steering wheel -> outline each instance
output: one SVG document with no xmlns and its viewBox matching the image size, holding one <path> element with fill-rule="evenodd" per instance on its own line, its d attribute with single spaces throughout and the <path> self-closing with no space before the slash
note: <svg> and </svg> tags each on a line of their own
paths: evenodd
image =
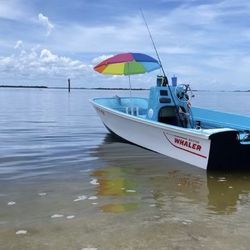
<svg viewBox="0 0 250 250">
<path fill-rule="evenodd" d="M 188 102 L 190 100 L 189 93 L 187 93 L 191 91 L 189 84 L 179 84 L 181 85 L 177 85 L 175 89 L 175 95 L 179 101 L 184 102 Z M 191 96 L 192 98 L 192 94 L 191 92 Z"/>
</svg>

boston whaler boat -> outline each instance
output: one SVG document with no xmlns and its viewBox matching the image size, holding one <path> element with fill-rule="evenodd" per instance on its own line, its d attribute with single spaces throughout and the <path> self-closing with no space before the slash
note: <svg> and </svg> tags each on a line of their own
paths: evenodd
<svg viewBox="0 0 250 250">
<path fill-rule="evenodd" d="M 111 132 L 130 142 L 151 150 L 204 169 L 213 170 L 229 170 L 243 168 L 245 169 L 250 168 L 250 117 L 199 108 L 195 107 L 191 107 L 190 100 L 191 89 L 189 85 L 181 84 L 177 85 L 177 78 L 173 76 L 171 86 L 163 70 L 164 76 L 157 76 L 157 85 L 150 88 L 149 98 L 133 97 L 127 97 L 95 98 L 90 100 L 105 126 Z M 96 71 L 108 74 L 121 74 L 128 75 L 132 74 L 143 73 L 142 67 L 146 73 L 162 66 L 161 63 L 151 57 L 138 53 L 124 53 L 110 58 L 95 66 Z M 144 64 L 141 68 L 137 65 Z M 126 65 L 124 61 L 128 62 Z"/>
</svg>

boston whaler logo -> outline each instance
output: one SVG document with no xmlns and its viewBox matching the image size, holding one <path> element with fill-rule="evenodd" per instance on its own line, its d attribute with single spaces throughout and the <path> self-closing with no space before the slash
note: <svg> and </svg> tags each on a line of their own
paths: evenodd
<svg viewBox="0 0 250 250">
<path fill-rule="evenodd" d="M 202 151 L 202 146 L 198 140 L 195 140 L 193 139 L 180 136 L 163 132 L 163 133 L 165 137 L 171 145 L 177 148 L 193 154 L 194 154 L 203 158 L 207 158 L 207 157 L 199 153 Z"/>
<path fill-rule="evenodd" d="M 200 143 L 198 142 L 193 142 L 193 140 L 189 139 L 184 139 L 177 136 L 174 139 L 175 144 L 178 144 L 188 148 L 193 149 L 199 151 L 201 151 L 202 146 L 198 144 Z"/>
</svg>

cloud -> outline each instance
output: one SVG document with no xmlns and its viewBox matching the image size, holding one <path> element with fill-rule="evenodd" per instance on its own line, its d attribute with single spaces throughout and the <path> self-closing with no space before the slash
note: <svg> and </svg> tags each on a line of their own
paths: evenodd
<svg viewBox="0 0 250 250">
<path fill-rule="evenodd" d="M 81 53 L 85 52 L 90 53 L 108 53 L 134 51 L 143 51 L 147 53 L 154 53 L 151 42 L 141 16 L 137 15 L 123 16 L 119 17 L 119 22 L 96 24 L 65 23 L 58 28 L 53 34 L 53 40 L 51 44 L 54 48 L 58 47 L 58 43 L 60 43 L 60 49 L 66 51 L 71 48 L 72 52 Z M 168 12 L 159 16 L 154 16 L 148 21 L 155 41 L 160 52 L 167 54 L 192 54 L 197 52 L 196 45 L 208 44 L 213 38 L 211 36 L 207 37 L 207 32 L 202 30 L 204 26 L 208 26 L 213 25 L 219 15 L 214 7 L 206 6 L 194 6 L 190 7 L 180 7 L 168 13 Z M 73 39 L 65 39 L 66 36 Z"/>
<path fill-rule="evenodd" d="M 46 28 L 47 32 L 47 36 L 49 36 L 54 28 L 54 26 L 49 20 L 49 18 L 41 13 L 39 13 L 38 16 L 38 20 L 40 24 Z"/>
<path fill-rule="evenodd" d="M 60 79 L 72 73 L 79 81 L 94 82 L 95 86 L 99 84 L 116 84 L 117 79 L 122 83 L 124 78 L 105 77 L 94 73 L 89 64 L 96 64 L 110 55 L 123 52 L 142 52 L 155 57 L 155 53 L 139 11 L 127 11 L 116 13 L 111 11 L 106 13 L 99 5 L 78 0 L 69 13 L 63 0 L 61 10 L 50 8 L 50 13 L 57 22 L 53 24 L 46 14 L 46 6 L 54 6 L 51 1 L 45 0 L 47 5 L 37 1 L 27 4 L 25 0 L 0 0 L 0 21 L 1 26 L 0 53 L 6 57 L 0 57 L 1 63 L 1 69 L 4 69 L 5 79 L 11 78 L 11 74 L 7 75 L 8 70 L 18 79 L 44 79 L 53 83 L 56 78 Z M 196 88 L 209 88 L 212 81 L 218 87 L 228 86 L 228 82 L 242 82 L 242 86 L 249 84 L 248 70 L 250 63 L 249 57 L 250 43 L 250 33 L 249 24 L 250 2 L 243 0 L 212 1 L 180 0 L 158 0 L 157 5 L 145 4 L 145 15 L 163 64 L 168 75 L 177 74 L 180 80 L 192 82 Z M 142 86 L 150 87 L 155 79 L 146 80 L 150 75 L 141 76 L 133 76 L 133 81 L 138 81 L 137 86 Z M 122 1 L 115 6 L 121 9 L 132 10 L 129 4 Z M 48 37 L 41 36 L 41 32 L 37 28 L 39 24 L 45 30 Z M 78 15 L 87 6 L 89 10 L 84 16 Z M 1 18 L 9 18 L 19 22 L 7 22 Z M 38 48 L 27 50 L 26 48 L 35 47 L 38 43 L 42 45 Z M 25 40 L 25 48 L 21 42 Z M 126 79 L 123 86 L 127 86 Z M 15 42 L 15 51 L 12 47 Z M 80 65 L 85 66 L 79 70 Z M 102 17 L 98 16 L 102 11 Z M 85 62 L 80 61 L 84 57 Z M 13 72 L 14 67 L 17 73 Z M 76 11 L 76 6 L 80 7 Z M 91 18 L 90 14 L 96 18 Z M 41 9 L 42 13 L 38 14 Z"/>
<path fill-rule="evenodd" d="M 15 54 L 0 57 L 1 84 L 20 85 L 18 84 L 27 85 L 36 85 L 59 86 L 64 86 L 68 78 L 71 78 L 72 82 L 75 87 L 128 87 L 128 77 L 124 76 L 106 76 L 98 73 L 93 70 L 93 64 L 88 64 L 82 61 L 73 59 L 69 57 L 61 56 L 54 53 L 50 50 L 46 48 L 41 48 L 37 47 L 25 50 L 23 46 L 22 48 L 17 49 Z M 153 74 L 137 75 L 131 76 L 132 87 L 147 87 L 151 85 L 154 80 Z M 93 59 L 92 63 L 98 62 L 103 59 L 110 56 L 102 55 L 104 56 L 98 57 Z"/>
<path fill-rule="evenodd" d="M 4 79 L 4 84 L 14 84 L 21 81 L 26 83 L 33 84 L 38 82 L 53 83 L 56 85 L 69 77 L 80 80 L 85 78 L 85 76 L 92 72 L 92 68 L 81 61 L 72 59 L 68 57 L 60 56 L 53 53 L 49 50 L 44 48 L 39 50 L 37 48 L 33 48 L 29 50 L 22 49 L 20 52 L 4 57 L 0 57 L 0 64 L 1 78 Z"/>
<path fill-rule="evenodd" d="M 22 40 L 18 40 L 16 43 L 16 46 L 15 44 L 14 49 L 22 49 L 23 47 L 23 41 Z"/>
</svg>

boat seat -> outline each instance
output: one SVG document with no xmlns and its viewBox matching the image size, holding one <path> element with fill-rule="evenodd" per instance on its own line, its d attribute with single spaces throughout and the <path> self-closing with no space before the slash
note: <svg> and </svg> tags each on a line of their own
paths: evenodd
<svg viewBox="0 0 250 250">
<path fill-rule="evenodd" d="M 139 107 L 137 106 L 131 106 L 133 107 L 129 106 L 131 107 L 126 107 L 126 113 L 131 115 L 138 116 L 139 114 Z"/>
<path fill-rule="evenodd" d="M 178 125 L 178 121 L 176 113 L 176 108 L 173 106 L 164 106 L 166 107 L 162 107 L 159 111 L 158 117 L 158 121 L 166 124 L 175 125 L 177 126 Z"/>
<path fill-rule="evenodd" d="M 159 122 L 161 122 L 167 124 L 178 126 L 179 125 L 178 121 L 177 116 L 169 116 L 165 117 L 161 117 L 159 118 Z"/>
<path fill-rule="evenodd" d="M 184 128 L 188 127 L 188 122 L 189 118 L 188 115 L 189 115 L 186 111 L 184 107 L 180 106 L 177 107 L 179 113 L 178 114 L 175 106 L 165 106 L 160 109 L 158 117 L 158 121 L 163 123 L 177 126 L 186 127 Z"/>
</svg>

